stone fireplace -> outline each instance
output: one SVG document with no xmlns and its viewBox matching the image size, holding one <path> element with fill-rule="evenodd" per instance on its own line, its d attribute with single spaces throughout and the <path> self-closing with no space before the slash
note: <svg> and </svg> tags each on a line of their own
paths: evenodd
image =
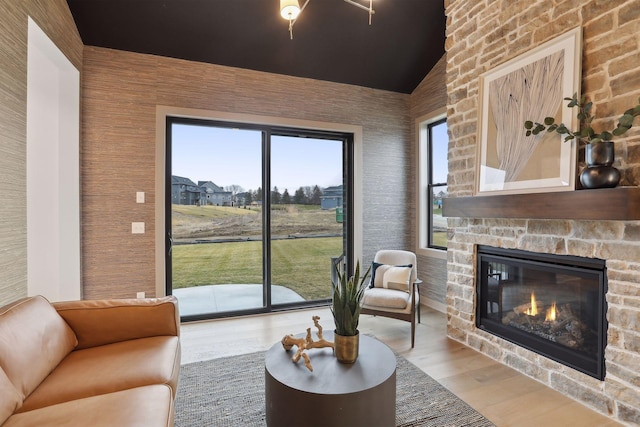
<svg viewBox="0 0 640 427">
<path fill-rule="evenodd" d="M 476 327 L 598 379 L 604 379 L 604 353 L 607 329 L 605 296 L 606 292 L 606 269 L 604 260 L 580 257 L 536 253 L 511 249 L 477 246 L 476 285 L 477 302 L 476 307 Z"/>
<path fill-rule="evenodd" d="M 445 201 L 444 214 L 448 217 L 447 290 L 448 336 L 620 422 L 630 425 L 640 425 L 640 244 L 640 131 L 635 126 L 621 138 L 616 138 L 616 166 L 623 176 L 619 188 L 531 194 L 491 196 L 475 196 L 478 141 L 479 75 L 573 28 L 582 27 L 581 92 L 594 101 L 596 118 L 592 125 L 599 130 L 606 129 L 640 94 L 640 67 L 634 59 L 640 50 L 637 37 L 640 16 L 637 12 L 637 1 L 627 0 L 612 2 L 585 0 L 558 2 L 478 2 L 474 0 L 445 1 L 447 20 L 446 50 L 447 120 L 450 136 L 448 189 L 450 199 L 469 199 L 469 204 L 459 205 L 449 212 Z M 475 281 L 477 266 L 477 249 L 479 245 L 547 254 L 604 260 L 608 285 L 605 293 L 607 326 L 603 380 L 599 379 L 491 333 L 478 326 Z M 618 46 L 630 46 L 625 52 Z"/>
<path fill-rule="evenodd" d="M 449 336 L 488 356 L 541 382 L 554 389 L 620 421 L 635 425 L 640 423 L 640 376 L 637 369 L 640 364 L 640 229 L 637 221 L 572 220 L 568 219 L 474 218 L 453 216 L 449 218 L 450 238 L 448 255 L 447 307 Z M 482 246 L 535 253 L 603 260 L 607 280 L 605 295 L 607 328 L 603 327 L 604 351 L 604 366 L 600 374 L 593 375 L 557 361 L 557 357 L 516 344 L 512 340 L 488 331 L 478 324 L 477 293 L 475 279 L 478 269 L 477 248 Z M 507 308 L 526 310 L 531 303 L 530 297 L 508 306 L 503 300 L 503 315 Z M 499 304 L 493 304 L 494 313 L 499 313 Z M 488 305 L 485 310 L 492 313 Z"/>
</svg>

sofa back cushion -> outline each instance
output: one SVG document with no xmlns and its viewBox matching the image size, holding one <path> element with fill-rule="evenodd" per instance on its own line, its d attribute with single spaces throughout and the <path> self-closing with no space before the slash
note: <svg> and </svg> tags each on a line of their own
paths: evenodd
<svg viewBox="0 0 640 427">
<path fill-rule="evenodd" d="M 4 307 L 0 308 L 0 366 L 23 399 L 30 394 L 43 380 L 77 344 L 77 339 L 73 331 L 45 298 L 41 296 L 36 296 L 21 300 Z"/>
<path fill-rule="evenodd" d="M 14 412 L 17 409 L 22 405 L 22 400 L 23 400 L 15 388 L 2 369 L 0 367 L 0 424 L 4 423 Z"/>
<path fill-rule="evenodd" d="M 179 336 L 180 320 L 178 309 L 178 302 L 175 296 L 156 298 L 132 299 L 113 299 L 58 302 L 53 304 L 59 314 L 74 331 L 78 340 L 77 350 L 115 343 L 130 340 L 158 336 Z"/>
</svg>

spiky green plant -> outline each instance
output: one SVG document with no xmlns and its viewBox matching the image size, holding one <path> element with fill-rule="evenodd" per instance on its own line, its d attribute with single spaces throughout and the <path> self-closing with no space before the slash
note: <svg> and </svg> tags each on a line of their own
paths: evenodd
<svg viewBox="0 0 640 427">
<path fill-rule="evenodd" d="M 360 278 L 360 264 L 358 260 L 355 270 L 354 275 L 348 278 L 346 271 L 340 271 L 337 265 L 335 266 L 337 274 L 337 281 L 332 284 L 333 290 L 333 294 L 331 310 L 334 318 L 335 326 L 335 333 L 344 336 L 354 336 L 358 334 L 358 325 L 362 299 L 363 298 L 366 285 L 365 281 L 371 269 L 371 265 L 367 270 L 364 275 Z"/>
</svg>

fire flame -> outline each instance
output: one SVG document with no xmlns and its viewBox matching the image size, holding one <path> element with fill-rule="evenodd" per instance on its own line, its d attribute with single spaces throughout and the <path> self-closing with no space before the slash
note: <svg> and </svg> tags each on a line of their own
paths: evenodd
<svg viewBox="0 0 640 427">
<path fill-rule="evenodd" d="M 554 301 L 553 303 L 549 309 L 547 310 L 545 318 L 546 321 L 554 321 L 556 320 L 557 312 L 556 304 Z"/>
<path fill-rule="evenodd" d="M 526 315 L 532 316 L 536 316 L 538 313 L 537 303 L 536 302 L 535 295 L 532 291 L 531 296 L 531 306 L 525 312 Z"/>
<path fill-rule="evenodd" d="M 520 312 L 530 316 L 536 316 L 540 313 L 536 299 L 535 295 L 532 291 L 530 298 L 531 298 L 530 307 L 525 310 Z M 546 310 L 545 315 L 545 321 L 556 321 L 557 317 L 559 313 L 557 309 L 556 302 L 554 301 L 551 306 L 551 307 Z"/>
</svg>

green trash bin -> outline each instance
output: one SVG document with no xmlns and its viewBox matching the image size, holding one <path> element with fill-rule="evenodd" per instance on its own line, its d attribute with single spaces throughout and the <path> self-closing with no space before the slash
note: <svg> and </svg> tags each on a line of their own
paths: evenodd
<svg viewBox="0 0 640 427">
<path fill-rule="evenodd" d="M 336 222 L 338 223 L 342 223 L 343 221 L 343 209 L 342 207 L 338 207 L 337 209 L 336 207 Z"/>
</svg>

